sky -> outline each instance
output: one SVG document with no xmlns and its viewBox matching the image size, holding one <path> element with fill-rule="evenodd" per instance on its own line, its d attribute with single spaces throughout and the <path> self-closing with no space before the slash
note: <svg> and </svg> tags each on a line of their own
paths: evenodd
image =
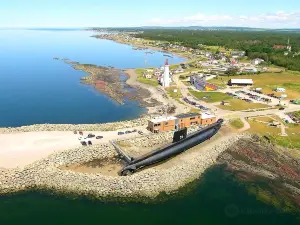
<svg viewBox="0 0 300 225">
<path fill-rule="evenodd" d="M 19 28 L 25 27 L 30 28 L 63 28 L 96 27 L 122 27 L 145 26 L 236 26 L 266 28 L 300 28 L 300 0 L 215 0 L 211 1 L 207 0 L 183 0 L 185 1 L 174 0 L 73 0 L 2 0 L 0 6 L 0 27 Z"/>
</svg>

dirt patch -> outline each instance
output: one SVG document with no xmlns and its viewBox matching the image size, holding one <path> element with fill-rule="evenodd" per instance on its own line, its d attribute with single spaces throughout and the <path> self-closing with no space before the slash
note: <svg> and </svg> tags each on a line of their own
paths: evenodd
<svg viewBox="0 0 300 225">
<path fill-rule="evenodd" d="M 94 173 L 98 173 L 103 175 L 112 176 L 119 176 L 118 173 L 124 166 L 124 163 L 118 158 L 112 158 L 110 159 L 96 159 L 92 161 L 83 163 L 78 165 L 79 164 L 77 164 L 61 167 L 61 169 L 66 170 L 70 170 L 75 172 L 86 173 L 90 173 L 88 174 Z"/>
</svg>

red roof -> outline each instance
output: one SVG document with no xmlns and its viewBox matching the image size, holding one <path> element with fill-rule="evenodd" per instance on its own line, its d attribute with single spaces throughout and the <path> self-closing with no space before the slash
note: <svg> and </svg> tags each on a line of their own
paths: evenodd
<svg viewBox="0 0 300 225">
<path fill-rule="evenodd" d="M 273 49 L 285 49 L 287 47 L 283 45 L 275 45 L 274 44 Z"/>
</svg>

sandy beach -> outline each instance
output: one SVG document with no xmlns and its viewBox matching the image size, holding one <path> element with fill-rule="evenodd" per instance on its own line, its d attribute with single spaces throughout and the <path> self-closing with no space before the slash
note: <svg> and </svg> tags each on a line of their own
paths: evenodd
<svg viewBox="0 0 300 225">
<path fill-rule="evenodd" d="M 81 144 L 78 138 L 80 136 L 75 134 L 71 131 L 44 131 L 40 132 L 24 132 L 20 133 L 0 134 L 0 168 L 15 168 L 17 167 L 22 168 L 34 162 L 42 159 L 53 153 L 59 152 L 73 148 L 81 146 Z M 117 131 L 105 131 L 91 132 L 87 131 L 83 133 L 85 137 L 90 133 L 103 136 L 103 139 L 96 139 L 94 138 L 90 139 L 93 144 L 108 143 L 110 140 L 128 138 L 140 135 L 136 133 L 126 134 L 119 136 Z M 119 131 L 125 131 L 124 129 Z M 144 129 L 143 132 L 147 132 Z"/>
</svg>

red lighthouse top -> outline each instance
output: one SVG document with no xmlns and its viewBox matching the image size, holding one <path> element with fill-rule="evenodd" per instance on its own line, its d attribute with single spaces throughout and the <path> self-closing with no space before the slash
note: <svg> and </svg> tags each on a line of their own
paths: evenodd
<svg viewBox="0 0 300 225">
<path fill-rule="evenodd" d="M 170 65 L 168 63 L 168 59 L 166 59 L 165 64 L 166 65 Z"/>
</svg>

